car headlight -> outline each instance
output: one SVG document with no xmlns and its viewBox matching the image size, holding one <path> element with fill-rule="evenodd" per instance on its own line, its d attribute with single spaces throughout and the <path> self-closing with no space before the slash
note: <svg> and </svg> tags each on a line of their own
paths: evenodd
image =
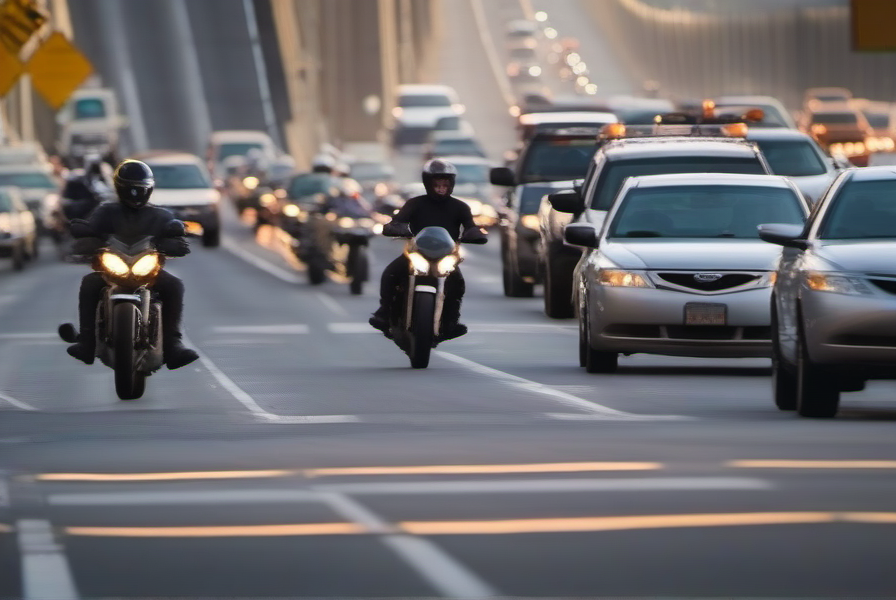
<svg viewBox="0 0 896 600">
<path fill-rule="evenodd" d="M 430 269 L 430 261 L 417 252 L 412 252 L 407 254 L 409 260 L 415 271 L 419 274 L 428 274 Z"/>
<path fill-rule="evenodd" d="M 104 268 L 113 274 L 119 276 L 126 276 L 131 271 L 123 259 L 116 255 L 105 251 L 101 256 L 101 263 Z"/>
<path fill-rule="evenodd" d="M 440 260 L 437 264 L 437 271 L 439 275 L 448 275 L 454 270 L 458 263 L 458 258 L 454 255 L 449 255 Z"/>
<path fill-rule="evenodd" d="M 538 215 L 532 214 L 522 215 L 520 222 L 522 226 L 529 229 L 536 230 L 536 231 L 540 229 L 540 220 Z"/>
<path fill-rule="evenodd" d="M 259 200 L 262 205 L 267 206 L 271 206 L 277 202 L 277 197 L 272 193 L 265 193 L 260 196 Z"/>
<path fill-rule="evenodd" d="M 653 287 L 643 276 L 637 273 L 623 270 L 611 269 L 601 269 L 598 274 L 598 284 L 612 287 L 631 287 L 646 288 Z"/>
<path fill-rule="evenodd" d="M 248 176 L 250 177 L 245 177 L 242 181 L 243 186 L 249 190 L 253 190 L 257 188 L 260 182 L 259 178 L 252 176 Z"/>
<path fill-rule="evenodd" d="M 351 228 L 355 226 L 355 220 L 350 217 L 342 217 L 337 220 L 337 225 L 342 228 Z"/>
<path fill-rule="evenodd" d="M 159 264 L 158 254 L 149 254 L 139 259 L 131 268 L 131 272 L 138 277 L 143 277 L 148 275 L 158 268 Z"/>
<path fill-rule="evenodd" d="M 852 295 L 868 295 L 873 292 L 868 285 L 860 278 L 837 275 L 832 275 L 819 272 L 810 272 L 806 272 L 806 284 L 811 290 L 818 291 Z"/>
<path fill-rule="evenodd" d="M 299 216 L 302 212 L 298 206 L 294 204 L 288 204 L 283 207 L 282 211 L 284 215 L 291 218 L 295 218 Z"/>
</svg>

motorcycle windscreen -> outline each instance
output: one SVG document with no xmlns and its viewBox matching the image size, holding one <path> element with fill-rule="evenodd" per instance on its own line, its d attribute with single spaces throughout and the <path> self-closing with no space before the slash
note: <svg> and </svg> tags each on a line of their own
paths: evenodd
<svg viewBox="0 0 896 600">
<path fill-rule="evenodd" d="M 433 226 L 422 228 L 415 238 L 415 245 L 418 252 L 426 258 L 430 260 L 438 260 L 452 253 L 455 248 L 455 242 L 447 230 L 441 227 Z"/>
</svg>

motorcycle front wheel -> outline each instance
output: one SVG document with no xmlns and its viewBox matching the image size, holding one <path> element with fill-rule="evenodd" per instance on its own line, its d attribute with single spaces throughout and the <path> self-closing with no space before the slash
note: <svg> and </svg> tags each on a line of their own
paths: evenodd
<svg viewBox="0 0 896 600">
<path fill-rule="evenodd" d="M 433 344 L 434 330 L 435 295 L 427 292 L 417 292 L 414 297 L 410 342 L 408 352 L 412 368 L 419 369 L 428 367 L 431 352 Z"/>
<path fill-rule="evenodd" d="M 114 306 L 112 315 L 115 383 L 116 393 L 121 400 L 131 400 L 140 398 L 144 394 L 145 384 L 145 375 L 136 371 L 135 365 L 136 353 L 135 343 L 137 336 L 138 310 L 136 306 L 128 302 L 124 302 Z"/>
<path fill-rule="evenodd" d="M 350 284 L 350 292 L 354 295 L 361 295 L 363 292 L 363 286 L 368 278 L 368 258 L 366 248 L 362 246 L 355 245 L 350 248 L 348 258 L 348 274 L 351 279 Z"/>
</svg>

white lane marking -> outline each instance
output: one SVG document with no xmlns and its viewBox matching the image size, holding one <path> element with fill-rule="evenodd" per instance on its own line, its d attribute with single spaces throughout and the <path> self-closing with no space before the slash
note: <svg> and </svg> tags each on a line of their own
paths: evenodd
<svg viewBox="0 0 896 600">
<path fill-rule="evenodd" d="M 470 2 L 480 39 L 488 61 L 503 98 L 508 107 L 516 105 L 515 97 L 497 52 L 494 41 L 488 29 L 482 3 L 482 0 L 470 0 Z"/>
<path fill-rule="evenodd" d="M 369 323 L 360 323 L 331 323 L 327 325 L 329 332 L 335 334 L 348 334 L 371 333 L 375 333 L 380 334 L 380 332 L 372 327 Z"/>
<path fill-rule="evenodd" d="M 45 600 L 51 598 L 55 600 L 76 600 L 78 595 L 63 548 L 55 541 L 50 521 L 35 519 L 23 519 L 16 522 L 17 538 L 21 561 L 23 594 L 26 600 Z"/>
<path fill-rule="evenodd" d="M 4 401 L 13 406 L 21 410 L 30 411 L 39 411 L 39 409 L 25 402 L 12 397 L 4 393 L 0 392 L 0 400 Z"/>
<path fill-rule="evenodd" d="M 339 303 L 328 294 L 320 291 L 315 294 L 322 303 L 330 310 L 340 316 L 348 316 L 348 311 L 342 307 Z"/>
<path fill-rule="evenodd" d="M 224 237 L 221 241 L 221 247 L 233 255 L 247 263 L 268 273 L 285 282 L 293 284 L 300 283 L 300 279 L 296 274 L 269 262 L 249 252 L 243 248 L 236 242 L 228 238 Z"/>
<path fill-rule="evenodd" d="M 310 330 L 309 326 L 305 324 L 283 324 L 281 325 L 229 326 L 218 326 L 213 328 L 213 333 L 230 334 L 260 334 L 283 335 L 295 335 L 308 334 Z"/>
<path fill-rule="evenodd" d="M 761 479 L 722 477 L 649 477 L 636 479 L 540 479 L 529 480 L 463 481 L 387 482 L 326 484 L 314 486 L 313 489 L 323 492 L 337 492 L 354 495 L 414 495 L 516 493 L 610 492 L 686 491 L 707 490 L 768 490 L 773 488 L 771 483 Z"/>
<path fill-rule="evenodd" d="M 471 322 L 467 324 L 472 333 L 524 333 L 528 334 L 535 333 L 561 333 L 568 334 L 577 332 L 577 326 L 530 323 L 481 323 Z M 327 327 L 331 334 L 381 333 L 366 323 L 362 322 L 350 323 L 330 323 Z"/>
<path fill-rule="evenodd" d="M 301 490 L 273 489 L 264 490 L 258 489 L 247 489 L 245 490 L 188 490 L 164 492 L 67 493 L 55 494 L 48 496 L 48 504 L 58 506 L 127 506 L 150 505 L 199 505 L 310 502 L 320 502 L 319 494 L 311 491 Z"/>
<path fill-rule="evenodd" d="M 43 340 L 48 339 L 61 341 L 57 333 L 39 332 L 18 332 L 16 333 L 6 333 L 0 334 L 0 340 Z"/>
<path fill-rule="evenodd" d="M 267 422 L 278 424 L 320 424 L 343 423 L 359 423 L 363 420 L 357 415 L 305 415 L 285 416 L 281 415 Z"/>
<path fill-rule="evenodd" d="M 381 537 L 382 542 L 410 566 L 442 596 L 453 598 L 485 598 L 499 595 L 497 591 L 464 566 L 427 539 L 406 534 L 388 533 L 394 530 L 390 524 L 368 509 L 347 496 L 335 493 L 320 494 L 332 509 L 343 517 L 366 527 L 371 531 L 385 533 Z"/>
<path fill-rule="evenodd" d="M 617 410 L 559 390 L 537 382 L 513 375 L 481 364 L 463 357 L 443 351 L 435 351 L 436 354 L 479 374 L 495 379 L 505 384 L 533 393 L 544 395 L 566 405 L 587 411 L 593 419 L 638 421 L 673 420 L 691 420 L 687 417 L 672 415 L 641 415 Z"/>
</svg>

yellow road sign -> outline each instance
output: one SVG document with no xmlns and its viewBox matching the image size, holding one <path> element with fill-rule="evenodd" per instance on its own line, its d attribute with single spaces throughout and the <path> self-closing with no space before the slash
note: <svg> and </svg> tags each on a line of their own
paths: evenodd
<svg viewBox="0 0 896 600">
<path fill-rule="evenodd" d="M 5 96 L 12 88 L 23 72 L 23 65 L 16 55 L 7 50 L 4 46 L 0 45 L 0 97 Z"/>
<path fill-rule="evenodd" d="M 89 60 L 60 32 L 55 32 L 36 50 L 27 64 L 26 69 L 31 76 L 33 86 L 49 105 L 58 110 L 91 73 L 93 69 Z"/>
<path fill-rule="evenodd" d="M 0 6 L 0 45 L 13 54 L 18 55 L 22 48 L 41 27 L 47 22 L 49 15 L 36 4 L 35 0 L 5 0 Z"/>
</svg>

